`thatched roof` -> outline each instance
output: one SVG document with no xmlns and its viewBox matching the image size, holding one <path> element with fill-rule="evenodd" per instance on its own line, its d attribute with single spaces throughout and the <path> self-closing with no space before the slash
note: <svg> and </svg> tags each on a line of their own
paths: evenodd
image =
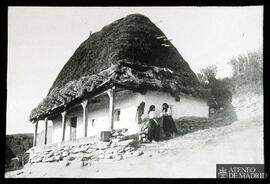
<svg viewBox="0 0 270 184">
<path fill-rule="evenodd" d="M 106 83 L 113 83 L 124 84 L 139 89 L 159 89 L 170 92 L 173 96 L 182 93 L 203 96 L 204 92 L 200 86 L 196 76 L 187 63 L 168 39 L 161 30 L 146 17 L 139 14 L 133 14 L 118 20 L 104 27 L 101 31 L 91 34 L 79 47 L 65 65 L 57 77 L 50 90 L 46 98 L 39 104 L 37 108 L 33 109 L 30 116 L 30 120 L 39 119 L 42 115 L 47 114 L 52 110 L 81 97 L 88 93 L 93 91 Z"/>
</svg>

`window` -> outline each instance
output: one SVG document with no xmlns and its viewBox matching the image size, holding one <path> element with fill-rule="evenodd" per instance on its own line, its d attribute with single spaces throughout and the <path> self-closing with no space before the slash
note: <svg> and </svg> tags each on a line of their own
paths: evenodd
<svg viewBox="0 0 270 184">
<path fill-rule="evenodd" d="M 120 121 L 120 109 L 115 109 L 114 114 L 114 119 L 113 117 L 114 121 Z"/>
<path fill-rule="evenodd" d="M 92 127 L 96 126 L 95 125 L 95 119 L 92 119 Z"/>
<path fill-rule="evenodd" d="M 71 120 L 71 126 L 72 128 L 76 128 L 77 126 L 77 117 L 72 117 Z"/>
</svg>

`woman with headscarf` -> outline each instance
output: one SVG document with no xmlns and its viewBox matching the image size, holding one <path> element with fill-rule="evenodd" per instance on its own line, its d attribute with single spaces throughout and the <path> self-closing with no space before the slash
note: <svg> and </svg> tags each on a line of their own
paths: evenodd
<svg viewBox="0 0 270 184">
<path fill-rule="evenodd" d="M 159 136 L 160 128 L 158 121 L 157 123 L 156 117 L 155 106 L 153 105 L 152 104 L 149 108 L 148 115 L 149 119 L 148 130 L 148 138 L 149 142 L 152 142 L 152 140 L 157 141 L 159 141 L 160 135 Z"/>
<path fill-rule="evenodd" d="M 168 104 L 167 103 L 163 103 L 162 106 L 162 110 L 163 124 L 163 128 L 166 138 L 175 137 L 176 133 L 177 133 L 177 129 L 175 125 L 175 123 L 172 117 L 171 109 L 170 109 Z"/>
</svg>

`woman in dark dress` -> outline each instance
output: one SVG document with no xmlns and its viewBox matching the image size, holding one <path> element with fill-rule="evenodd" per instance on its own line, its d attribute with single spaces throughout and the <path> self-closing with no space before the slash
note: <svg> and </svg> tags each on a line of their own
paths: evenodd
<svg viewBox="0 0 270 184">
<path fill-rule="evenodd" d="M 159 131 L 160 133 L 160 128 L 159 124 L 156 119 L 155 105 L 151 105 L 148 112 L 149 121 L 148 134 L 148 138 L 149 142 L 153 142 L 151 141 L 153 140 L 158 142 L 160 138 Z"/>
<path fill-rule="evenodd" d="M 168 105 L 167 103 L 163 103 L 162 108 L 163 125 L 163 128 L 166 138 L 175 137 L 175 136 L 177 133 L 177 129 L 174 121 L 171 115 L 171 110 Z"/>
</svg>

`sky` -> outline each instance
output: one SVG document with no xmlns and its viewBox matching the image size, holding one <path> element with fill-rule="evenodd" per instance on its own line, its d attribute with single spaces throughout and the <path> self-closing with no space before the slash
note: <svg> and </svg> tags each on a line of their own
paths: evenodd
<svg viewBox="0 0 270 184">
<path fill-rule="evenodd" d="M 233 56 L 237 56 L 262 48 L 263 42 L 263 6 L 251 6 L 247 7 L 8 7 L 8 58 L 7 81 L 7 113 L 6 134 L 23 133 L 32 133 L 35 129 L 28 119 L 31 110 L 38 105 L 47 94 L 58 74 L 64 65 L 82 42 L 88 38 L 89 34 L 101 30 L 103 26 L 107 25 L 116 20 L 133 13 L 140 13 L 146 16 L 162 30 L 169 39 L 173 39 L 172 43 L 183 57 L 189 64 L 192 70 L 197 73 L 203 68 L 210 65 L 216 65 L 218 69 L 217 77 L 222 78 L 231 76 L 231 68 L 228 62 Z M 39 131 L 43 129 L 41 124 Z"/>
</svg>

